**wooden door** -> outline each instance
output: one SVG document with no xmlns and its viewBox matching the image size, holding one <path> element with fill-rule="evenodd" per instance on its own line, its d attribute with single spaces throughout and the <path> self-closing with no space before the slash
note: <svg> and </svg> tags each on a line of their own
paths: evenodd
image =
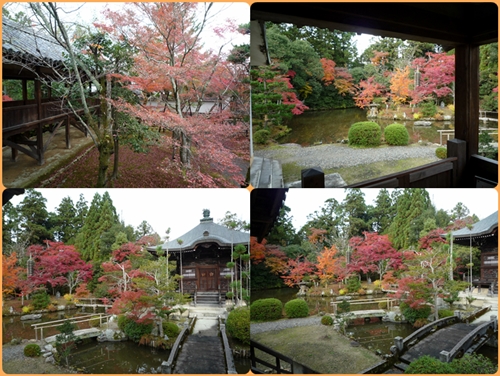
<svg viewBox="0 0 500 376">
<path fill-rule="evenodd" d="M 198 291 L 204 292 L 207 291 L 218 291 L 218 267 L 199 267 L 198 274 Z"/>
</svg>

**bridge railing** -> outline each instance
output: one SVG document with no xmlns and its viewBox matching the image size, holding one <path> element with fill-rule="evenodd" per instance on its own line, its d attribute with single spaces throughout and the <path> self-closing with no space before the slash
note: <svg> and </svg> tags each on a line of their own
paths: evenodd
<svg viewBox="0 0 500 376">
<path fill-rule="evenodd" d="M 223 344 L 223 348 L 225 356 L 226 366 L 226 373 L 229 374 L 237 374 L 236 368 L 235 367 L 234 360 L 231 348 L 228 339 L 225 328 L 225 324 L 222 323 L 222 319 L 219 315 L 219 326 Z"/>
<path fill-rule="evenodd" d="M 310 368 L 295 361 L 291 358 L 273 350 L 255 341 L 250 340 L 251 371 L 256 374 L 267 373 L 256 365 L 259 364 L 271 369 L 271 373 L 284 374 L 317 374 L 318 372 L 311 369 Z M 256 349 L 263 353 L 266 358 L 274 358 L 274 364 L 264 359 L 257 357 L 256 353 Z M 283 363 L 287 364 L 289 369 L 283 367 Z"/>
<path fill-rule="evenodd" d="M 102 313 L 92 314 L 75 317 L 68 319 L 63 319 L 46 322 L 33 324 L 31 325 L 35 331 L 36 340 L 38 340 L 38 330 L 40 330 L 40 340 L 44 339 L 43 333 L 44 329 L 56 327 L 61 326 L 64 322 L 68 321 L 72 324 L 78 324 L 82 323 L 89 322 L 98 318 L 100 323 L 100 327 L 103 323 L 108 323 L 109 319 L 112 316 Z"/>
<path fill-rule="evenodd" d="M 169 357 L 167 361 L 162 362 L 161 367 L 161 373 L 172 374 L 174 364 L 180 351 L 181 345 L 185 338 L 192 330 L 196 321 L 197 316 L 194 316 L 186 327 L 184 327 L 178 336 L 171 350 Z"/>
<path fill-rule="evenodd" d="M 394 338 L 395 345 L 391 346 L 391 353 L 400 355 L 406 351 L 409 347 L 414 345 L 421 339 L 425 337 L 429 334 L 441 328 L 457 322 L 459 321 L 458 316 L 452 316 L 448 317 L 434 321 L 424 326 L 403 339 L 403 338 L 399 336 Z"/>
<path fill-rule="evenodd" d="M 486 341 L 492 335 L 497 331 L 497 316 L 492 316 L 490 321 L 478 326 L 478 327 L 469 333 L 463 338 L 454 346 L 452 350 L 448 351 L 441 351 L 440 356 L 440 360 L 444 362 L 451 362 L 455 358 L 463 356 L 466 353 L 472 348 L 474 348 L 474 344 L 478 343 L 482 340 Z"/>
</svg>

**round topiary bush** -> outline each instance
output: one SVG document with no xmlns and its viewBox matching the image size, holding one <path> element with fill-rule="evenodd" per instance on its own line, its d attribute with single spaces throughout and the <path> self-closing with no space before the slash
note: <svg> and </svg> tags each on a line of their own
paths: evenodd
<svg viewBox="0 0 500 376">
<path fill-rule="evenodd" d="M 265 144 L 267 143 L 269 139 L 270 133 L 268 130 L 262 129 L 257 131 L 256 131 L 253 136 L 253 141 L 257 144 Z"/>
<path fill-rule="evenodd" d="M 41 355 L 41 349 L 39 345 L 35 344 L 28 344 L 24 349 L 24 355 L 28 357 L 37 357 Z"/>
<path fill-rule="evenodd" d="M 258 299 L 250 305 L 250 314 L 251 320 L 258 321 L 268 321 L 277 320 L 282 317 L 282 313 L 283 307 L 282 302 L 278 299 L 274 298 Z"/>
<path fill-rule="evenodd" d="M 226 327 L 229 335 L 241 341 L 246 344 L 250 344 L 250 310 L 245 307 L 240 307 L 230 312 L 226 321 Z"/>
<path fill-rule="evenodd" d="M 427 355 L 421 357 L 411 362 L 411 363 L 405 371 L 405 374 L 453 374 L 454 372 L 453 367 L 448 363 L 444 363 L 437 359 Z"/>
<path fill-rule="evenodd" d="M 309 308 L 305 300 L 299 299 L 294 299 L 287 302 L 284 307 L 286 316 L 289 318 L 294 318 L 307 317 L 309 314 Z"/>
<path fill-rule="evenodd" d="M 389 125 L 384 129 L 384 133 L 385 141 L 390 145 L 400 146 L 404 146 L 409 144 L 409 134 L 406 128 L 403 124 L 394 123 Z"/>
<path fill-rule="evenodd" d="M 348 134 L 349 144 L 357 146 L 376 146 L 380 145 L 381 141 L 381 130 L 380 126 L 376 122 L 359 122 L 351 125 Z"/>
<path fill-rule="evenodd" d="M 178 325 L 172 322 L 165 321 L 162 323 L 164 334 L 165 334 L 171 339 L 176 338 L 180 332 L 181 330 Z"/>
<path fill-rule="evenodd" d="M 443 159 L 447 158 L 447 148 L 443 147 L 437 147 L 435 151 L 437 157 L 441 159 Z"/>
<path fill-rule="evenodd" d="M 326 315 L 321 318 L 321 324 L 324 325 L 330 326 L 333 325 L 333 318 L 331 316 L 327 315 Z"/>
</svg>

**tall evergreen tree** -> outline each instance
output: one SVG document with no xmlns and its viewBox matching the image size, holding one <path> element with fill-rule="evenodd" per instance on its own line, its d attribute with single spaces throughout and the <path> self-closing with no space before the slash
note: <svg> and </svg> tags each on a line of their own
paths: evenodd
<svg viewBox="0 0 500 376">
<path fill-rule="evenodd" d="M 396 213 L 396 208 L 393 202 L 390 194 L 388 190 L 384 188 L 380 190 L 375 200 L 375 206 L 371 210 L 370 214 L 371 220 L 371 224 L 373 231 L 377 232 L 380 234 L 385 234 L 387 231 Z"/>
<path fill-rule="evenodd" d="M 28 245 L 43 244 L 44 240 L 53 240 L 53 234 L 50 228 L 49 215 L 46 206 L 46 200 L 38 190 L 27 189 L 24 198 L 18 206 L 18 210 L 20 214 L 20 226 L 27 238 Z"/>
<path fill-rule="evenodd" d="M 397 211 L 393 221 L 388 230 L 388 234 L 393 244 L 396 249 L 408 249 L 418 243 L 419 236 L 426 218 L 432 216 L 435 212 L 428 193 L 425 189 L 417 188 L 412 189 L 404 189 L 396 202 Z"/>
<path fill-rule="evenodd" d="M 283 205 L 271 231 L 266 239 L 269 244 L 275 244 L 283 246 L 287 246 L 293 244 L 300 244 L 300 238 L 297 234 L 292 222 L 293 217 L 289 215 L 291 209 L 285 205 Z"/>
<path fill-rule="evenodd" d="M 78 230 L 76 222 L 77 211 L 71 198 L 69 196 L 63 198 L 60 203 L 56 211 L 52 217 L 52 222 L 54 226 L 54 237 L 56 241 L 61 242 L 67 244 L 73 244 L 75 240 Z"/>
<path fill-rule="evenodd" d="M 115 225 L 119 223 L 116 211 L 108 192 L 105 192 L 102 197 L 97 192 L 94 196 L 83 226 L 77 236 L 75 244 L 85 261 L 91 260 L 95 263 L 99 263 L 109 258 L 110 250 L 103 250 L 101 247 L 101 236 Z M 115 239 L 113 239 L 112 244 Z"/>
</svg>

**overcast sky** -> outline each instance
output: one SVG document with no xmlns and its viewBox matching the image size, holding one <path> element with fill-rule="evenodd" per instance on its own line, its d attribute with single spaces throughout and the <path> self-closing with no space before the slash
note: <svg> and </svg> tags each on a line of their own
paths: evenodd
<svg viewBox="0 0 500 376">
<path fill-rule="evenodd" d="M 145 219 L 163 239 L 167 229 L 171 227 L 170 239 L 174 239 L 184 234 L 196 226 L 203 217 L 203 209 L 209 209 L 211 218 L 217 222 L 224 217 L 226 212 L 236 213 L 237 217 L 248 222 L 250 221 L 250 212 L 249 208 L 250 192 L 245 189 L 196 189 L 192 188 L 180 189 L 92 189 L 69 189 L 57 188 L 53 189 L 37 189 L 47 201 L 46 205 L 48 212 L 55 212 L 61 201 L 65 197 L 70 197 L 75 205 L 82 192 L 89 206 L 96 192 L 102 196 L 106 191 L 109 193 L 117 212 L 126 225 L 131 225 L 135 228 Z M 23 195 L 14 197 L 10 202 L 14 205 L 18 204 L 23 200 Z"/>
<path fill-rule="evenodd" d="M 445 210 L 449 213 L 456 205 L 458 202 L 462 202 L 469 210 L 471 215 L 476 214 L 481 220 L 498 210 L 498 192 L 494 189 L 427 189 L 433 203 L 437 210 L 441 209 Z M 324 202 L 330 198 L 335 198 L 339 203 L 344 200 L 346 193 L 344 189 L 289 189 L 286 196 L 285 205 L 291 208 L 290 216 L 293 216 L 293 225 L 297 231 L 307 222 L 307 216 L 317 210 L 324 206 Z M 380 190 L 373 188 L 363 189 L 366 204 L 372 205 Z"/>
<path fill-rule="evenodd" d="M 202 35 L 202 42 L 207 49 L 218 50 L 221 44 L 221 40 L 212 31 L 213 27 L 221 26 L 228 19 L 235 21 L 237 25 L 249 22 L 250 14 L 250 7 L 247 3 L 241 2 L 216 2 L 213 5 L 209 15 L 208 27 Z M 96 21 L 106 23 L 102 13 L 105 8 L 109 8 L 115 11 L 118 11 L 123 8 L 125 3 L 119 2 L 88 2 L 84 3 L 78 2 L 59 2 L 58 4 L 61 9 L 62 19 L 67 22 L 73 22 L 85 25 L 89 25 Z M 23 11 L 28 14 L 31 13 L 25 9 L 27 3 L 17 2 L 10 2 L 3 4 L 10 12 L 14 14 L 19 11 Z M 238 35 L 235 39 L 231 41 L 230 45 L 236 45 L 244 43 L 249 43 L 249 35 Z M 203 8 L 201 3 L 199 6 L 200 12 Z M 230 46 L 223 50 L 229 51 Z"/>
</svg>

